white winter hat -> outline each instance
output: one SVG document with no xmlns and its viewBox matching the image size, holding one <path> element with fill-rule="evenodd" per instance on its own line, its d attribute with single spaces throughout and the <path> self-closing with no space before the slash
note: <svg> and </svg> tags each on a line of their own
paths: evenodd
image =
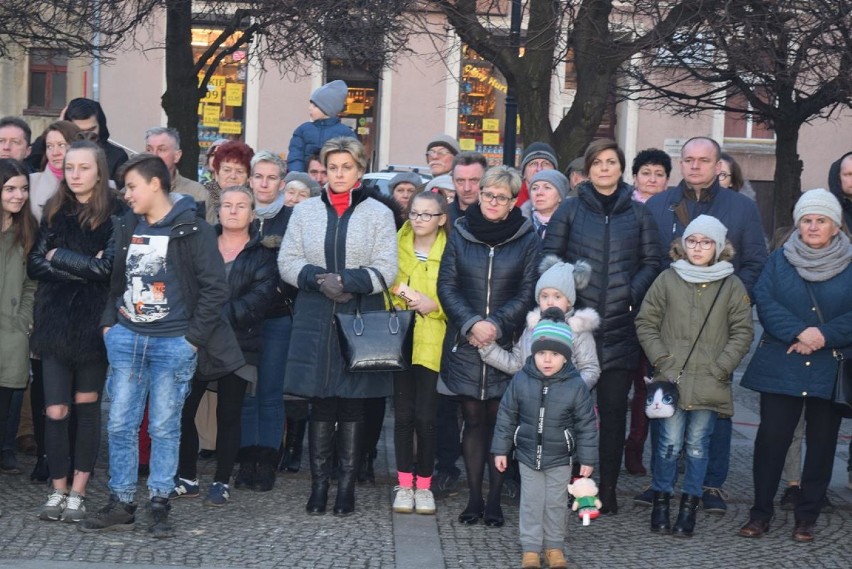
<svg viewBox="0 0 852 569">
<path fill-rule="evenodd" d="M 576 290 L 584 288 L 588 284 L 592 267 L 584 261 L 580 261 L 573 265 L 562 261 L 555 255 L 548 255 L 541 262 L 539 269 L 542 274 L 537 282 L 535 290 L 535 298 L 537 303 L 542 290 L 546 288 L 552 288 L 561 292 L 570 302 L 573 307 L 576 301 Z"/>
<path fill-rule="evenodd" d="M 806 191 L 801 195 L 794 208 L 793 217 L 796 226 L 803 216 L 811 214 L 821 215 L 827 217 L 833 221 L 840 227 L 842 224 L 842 208 L 837 198 L 830 192 L 821 188 Z"/>
<path fill-rule="evenodd" d="M 718 261 L 726 243 L 727 227 L 714 217 L 709 215 L 699 215 L 685 229 L 681 239 L 684 248 L 686 248 L 686 239 L 690 236 L 696 234 L 701 234 L 713 240 L 716 246 L 715 255 L 715 261 Z"/>
</svg>

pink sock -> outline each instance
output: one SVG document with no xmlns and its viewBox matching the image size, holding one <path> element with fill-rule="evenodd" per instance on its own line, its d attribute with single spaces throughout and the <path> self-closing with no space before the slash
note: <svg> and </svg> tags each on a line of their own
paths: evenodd
<svg viewBox="0 0 852 569">
<path fill-rule="evenodd" d="M 418 477 L 416 481 L 416 486 L 418 490 L 430 490 L 432 477 Z"/>
<path fill-rule="evenodd" d="M 398 476 L 399 486 L 403 488 L 412 488 L 414 485 L 414 477 L 413 473 L 398 472 Z"/>
</svg>

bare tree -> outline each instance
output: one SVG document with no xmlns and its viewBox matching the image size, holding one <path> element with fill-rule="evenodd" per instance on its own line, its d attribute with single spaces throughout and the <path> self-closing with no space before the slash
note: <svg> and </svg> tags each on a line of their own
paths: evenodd
<svg viewBox="0 0 852 569">
<path fill-rule="evenodd" d="M 718 110 L 740 114 L 773 129 L 775 133 L 775 165 L 772 227 L 788 226 L 790 212 L 801 190 L 802 163 L 798 153 L 799 131 L 804 124 L 831 116 L 840 108 L 852 106 L 852 2 L 836 0 L 730 0 L 716 3 L 707 12 L 703 21 L 670 38 L 662 52 L 648 53 L 641 63 L 630 70 L 635 82 L 628 95 L 663 108 L 689 115 L 708 110 Z"/>
<path fill-rule="evenodd" d="M 515 88 L 521 120 L 521 133 L 524 141 L 549 141 L 565 163 L 581 154 L 598 130 L 621 67 L 637 53 L 661 44 L 664 39 L 672 37 L 681 29 L 694 25 L 706 0 L 684 0 L 674 1 L 638 0 L 628 3 L 609 0 L 525 0 L 523 5 L 522 54 L 511 45 L 507 13 L 510 0 L 436 0 L 429 3 L 442 11 L 460 39 L 487 60 L 494 64 Z M 552 130 L 549 117 L 551 82 L 556 67 L 564 64 L 569 53 L 577 76 L 577 88 L 573 104 L 556 128 Z"/>
<path fill-rule="evenodd" d="M 239 2 L 224 0 L 124 0 L 3 0 L 0 4 L 0 56 L 11 46 L 60 48 L 72 55 L 89 54 L 108 59 L 116 49 L 128 46 L 147 49 L 161 48 L 165 50 L 166 86 L 161 102 L 170 126 L 178 130 L 183 141 L 184 158 L 180 165 L 182 175 L 195 179 L 198 154 L 198 103 L 207 93 L 208 83 L 226 57 L 244 49 L 260 66 L 275 65 L 282 73 L 308 68 L 313 61 L 322 61 L 331 51 L 354 66 L 365 65 L 377 72 L 393 62 L 394 56 L 406 52 L 407 27 L 400 23 L 401 15 L 415 4 L 415 0 L 243 0 Z M 140 45 L 134 32 L 165 13 L 165 39 L 160 46 Z M 196 59 L 192 45 L 192 28 L 195 21 L 204 21 L 221 30 L 204 52 Z"/>
</svg>

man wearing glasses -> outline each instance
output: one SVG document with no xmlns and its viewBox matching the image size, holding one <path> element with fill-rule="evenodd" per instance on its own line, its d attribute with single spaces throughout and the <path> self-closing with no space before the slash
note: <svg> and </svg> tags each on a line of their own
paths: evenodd
<svg viewBox="0 0 852 569">
<path fill-rule="evenodd" d="M 458 155 L 460 151 L 459 145 L 455 138 L 443 134 L 435 137 L 427 144 L 426 155 L 426 159 L 433 177 L 449 173 L 452 169 L 454 157 Z"/>
<path fill-rule="evenodd" d="M 768 256 L 759 213 L 755 202 L 741 194 L 719 186 L 719 174 L 722 169 L 721 148 L 715 140 L 705 137 L 693 137 L 682 146 L 680 163 L 683 180 L 676 186 L 651 197 L 645 204 L 656 220 L 660 235 L 660 242 L 664 247 L 675 239 L 680 239 L 686 226 L 698 216 L 704 214 L 715 217 L 728 228 L 727 236 L 737 253 L 732 260 L 736 275 L 740 278 L 750 295 Z M 709 463 L 704 483 L 703 506 L 708 513 L 724 514 L 727 508 L 722 487 L 728 474 L 732 428 L 731 417 L 717 419 L 710 444 Z M 650 506 L 650 498 L 643 493 L 636 497 L 635 502 Z M 664 257 L 662 269 L 666 268 L 671 261 Z M 652 440 L 656 437 L 652 426 Z"/>
</svg>

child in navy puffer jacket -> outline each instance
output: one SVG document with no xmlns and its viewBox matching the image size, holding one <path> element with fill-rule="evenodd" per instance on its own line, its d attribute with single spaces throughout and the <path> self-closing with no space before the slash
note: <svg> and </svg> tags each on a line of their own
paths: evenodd
<svg viewBox="0 0 852 569">
<path fill-rule="evenodd" d="M 346 83 L 340 80 L 335 80 L 320 87 L 312 93 L 309 105 L 309 114 L 311 121 L 301 124 L 294 132 L 291 138 L 287 158 L 288 172 L 305 172 L 309 157 L 318 154 L 325 142 L 334 137 L 346 137 L 357 138 L 355 132 L 349 127 L 341 123 L 337 115 L 341 113 L 345 108 L 348 91 L 348 87 Z"/>
</svg>

